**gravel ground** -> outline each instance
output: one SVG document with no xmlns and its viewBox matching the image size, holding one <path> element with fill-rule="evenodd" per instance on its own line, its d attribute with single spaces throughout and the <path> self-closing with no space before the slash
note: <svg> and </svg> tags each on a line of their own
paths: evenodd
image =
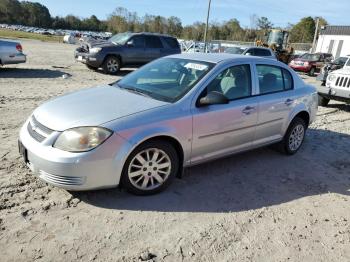
<svg viewBox="0 0 350 262">
<path fill-rule="evenodd" d="M 91 261 L 292 261 L 350 261 L 350 106 L 332 101 L 327 108 L 319 107 L 318 118 L 308 131 L 305 143 L 297 155 L 287 157 L 267 148 L 252 151 L 188 169 L 183 179 L 177 179 L 164 193 L 148 197 L 136 197 L 118 189 L 77 193 L 73 194 L 47 185 L 35 178 L 22 163 L 17 151 L 17 140 L 20 127 L 35 107 L 51 97 L 75 90 L 114 81 L 114 77 L 91 71 L 72 59 L 74 46 L 21 40 L 28 59 L 28 63 L 0 69 L 0 245 L 1 261 L 70 261 L 74 260 Z M 64 74 L 69 75 L 67 79 L 62 78 Z"/>
</svg>

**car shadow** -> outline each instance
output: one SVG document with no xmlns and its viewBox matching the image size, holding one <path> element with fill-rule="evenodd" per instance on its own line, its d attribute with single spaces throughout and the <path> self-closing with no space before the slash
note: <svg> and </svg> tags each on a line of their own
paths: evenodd
<svg viewBox="0 0 350 262">
<path fill-rule="evenodd" d="M 138 68 L 134 68 L 132 69 L 121 69 L 114 75 L 116 76 L 123 77 L 136 70 Z M 97 72 L 102 73 L 104 73 L 102 69 L 98 69 Z"/>
<path fill-rule="evenodd" d="M 307 133 L 305 143 L 298 153 L 292 156 L 287 156 L 267 147 L 247 152 L 193 167 L 187 169 L 182 179 L 177 179 L 163 192 L 156 195 L 140 197 L 128 193 L 123 190 L 114 189 L 84 192 L 72 192 L 73 196 L 91 205 L 103 208 L 119 210 L 133 210 L 171 212 L 233 212 L 249 210 L 281 204 L 312 195 L 326 194 L 330 192 L 350 196 L 350 161 L 348 157 L 350 153 L 350 135 L 324 130 L 309 129 Z M 334 140 L 339 141 L 335 146 Z"/>
<path fill-rule="evenodd" d="M 350 104 L 342 103 L 333 104 L 331 100 L 330 102 L 327 106 L 328 108 L 332 108 L 342 110 L 340 111 L 350 112 Z"/>
<path fill-rule="evenodd" d="M 0 71 L 0 78 L 57 78 L 61 77 L 67 73 L 58 70 L 42 69 L 19 68 L 1 68 Z"/>
</svg>

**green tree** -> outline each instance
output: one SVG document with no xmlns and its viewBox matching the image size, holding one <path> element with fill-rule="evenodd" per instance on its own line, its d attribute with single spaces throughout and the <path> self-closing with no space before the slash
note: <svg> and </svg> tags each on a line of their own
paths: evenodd
<svg viewBox="0 0 350 262">
<path fill-rule="evenodd" d="M 30 2 L 24 1 L 26 2 L 21 2 L 21 5 L 23 12 L 24 17 L 23 18 L 25 22 L 23 23 L 30 26 L 45 27 L 51 27 L 52 24 L 51 17 L 50 13 L 46 6 L 39 4 L 41 3 L 36 3 Z"/>
<path fill-rule="evenodd" d="M 314 18 L 310 17 L 303 17 L 300 22 L 293 26 L 290 33 L 290 41 L 296 43 L 311 43 L 313 40 L 314 35 L 316 27 Z"/>
<path fill-rule="evenodd" d="M 257 19 L 257 25 L 259 29 L 263 30 L 267 30 L 272 28 L 273 27 L 273 23 L 269 21 L 270 20 L 266 17 L 261 17 Z"/>
</svg>

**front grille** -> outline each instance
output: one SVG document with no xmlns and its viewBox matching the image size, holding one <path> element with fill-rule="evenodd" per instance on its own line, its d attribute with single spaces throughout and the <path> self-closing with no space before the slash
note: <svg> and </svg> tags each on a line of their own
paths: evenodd
<svg viewBox="0 0 350 262">
<path fill-rule="evenodd" d="M 85 177 L 77 177 L 61 176 L 50 174 L 44 171 L 40 170 L 39 172 L 40 174 L 40 178 L 50 183 L 58 185 L 67 186 L 76 186 L 84 184 L 86 179 Z"/>
<path fill-rule="evenodd" d="M 37 120 L 34 116 L 32 116 L 28 124 L 27 129 L 29 133 L 35 140 L 39 142 L 43 142 L 46 138 L 54 132 L 55 131 L 45 126 L 39 122 Z"/>
<path fill-rule="evenodd" d="M 350 78 L 348 77 L 338 77 L 336 81 L 335 86 L 342 87 L 350 88 Z"/>
</svg>

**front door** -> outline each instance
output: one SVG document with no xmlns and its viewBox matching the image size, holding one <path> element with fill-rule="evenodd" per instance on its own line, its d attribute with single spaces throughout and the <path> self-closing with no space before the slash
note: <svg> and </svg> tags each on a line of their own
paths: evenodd
<svg viewBox="0 0 350 262">
<path fill-rule="evenodd" d="M 143 35 L 136 35 L 129 39 L 126 46 L 124 50 L 124 60 L 123 62 L 127 64 L 142 64 L 147 62 L 147 60 L 145 54 L 145 39 Z"/>
<path fill-rule="evenodd" d="M 193 164 L 242 150 L 250 147 L 252 143 L 255 133 L 255 127 L 257 120 L 257 97 L 252 96 L 253 87 L 251 73 L 251 68 L 249 64 L 234 66 L 224 69 L 202 92 L 198 99 L 213 91 L 222 93 L 231 101 L 227 104 L 203 106 L 196 105 L 193 109 L 193 133 L 192 154 L 191 163 Z"/>
</svg>

